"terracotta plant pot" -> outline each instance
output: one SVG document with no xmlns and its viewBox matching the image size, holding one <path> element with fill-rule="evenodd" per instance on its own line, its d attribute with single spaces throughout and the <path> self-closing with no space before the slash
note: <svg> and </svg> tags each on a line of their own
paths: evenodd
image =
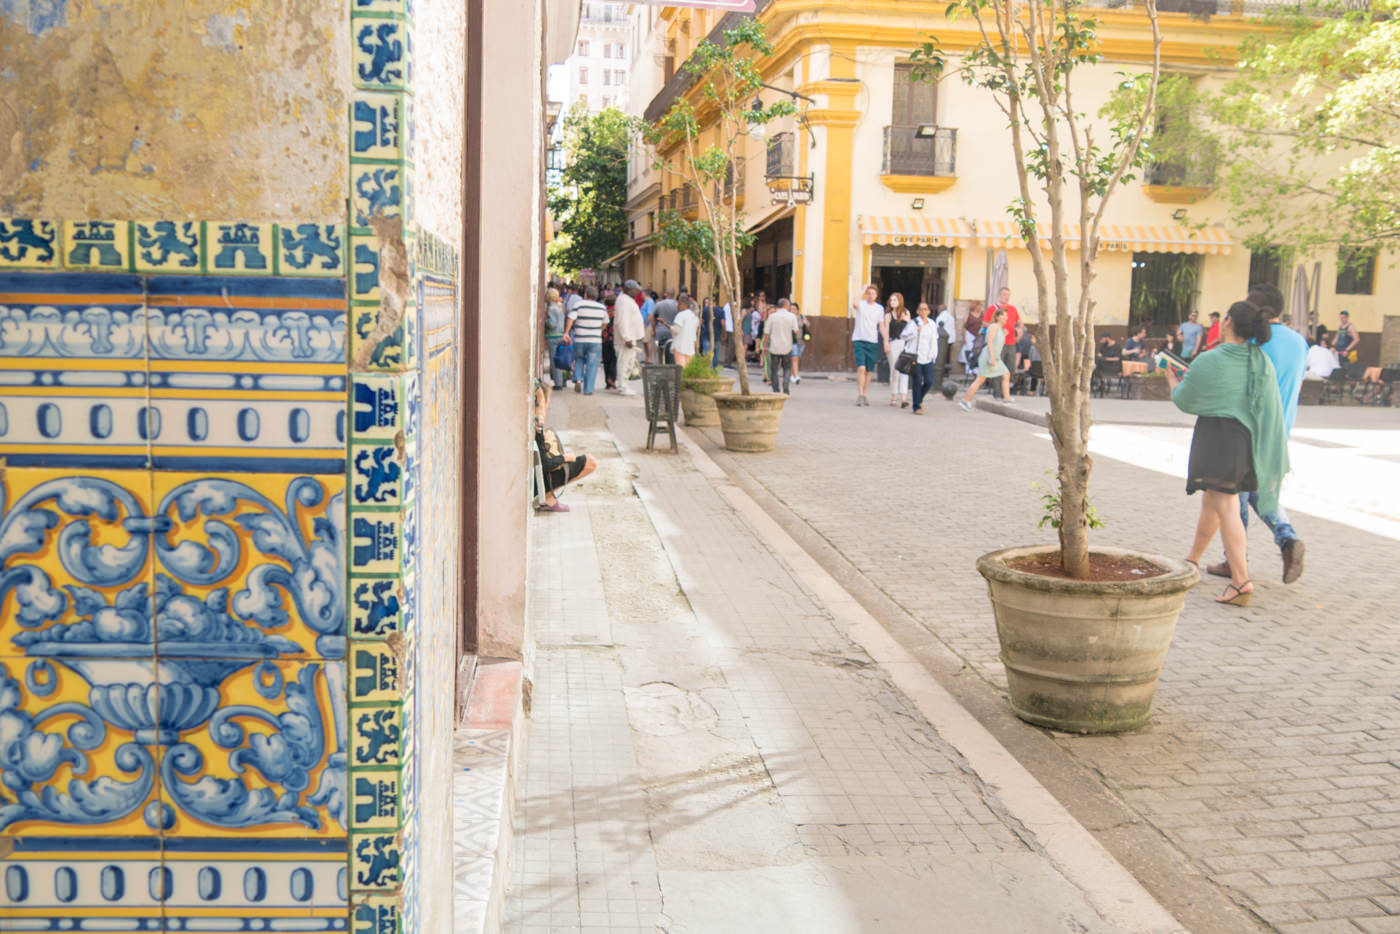
<svg viewBox="0 0 1400 934">
<path fill-rule="evenodd" d="M 1093 548 L 1093 553 L 1141 559 L 1167 570 L 1164 574 L 1139 580 L 1119 581 L 1068 580 L 1009 568 L 1008 562 L 1022 557 L 1057 553 L 1056 545 L 1004 549 L 981 556 L 976 567 L 988 582 L 1013 711 L 1027 722 L 1075 733 L 1109 733 L 1137 729 L 1147 723 L 1158 679 L 1187 592 L 1199 581 L 1199 572 L 1186 561 L 1115 548 Z"/>
<path fill-rule="evenodd" d="M 774 449 L 783 406 L 789 397 L 785 394 L 767 393 L 746 395 L 735 393 L 717 393 L 713 397 L 718 409 L 720 423 L 726 448 L 731 451 L 750 452 L 764 452 Z"/>
<path fill-rule="evenodd" d="M 683 378 L 680 399 L 686 426 L 695 427 L 714 427 L 720 425 L 718 410 L 712 397 L 716 392 L 727 392 L 731 390 L 735 379 L 719 377 L 706 379 L 692 378 Z"/>
</svg>

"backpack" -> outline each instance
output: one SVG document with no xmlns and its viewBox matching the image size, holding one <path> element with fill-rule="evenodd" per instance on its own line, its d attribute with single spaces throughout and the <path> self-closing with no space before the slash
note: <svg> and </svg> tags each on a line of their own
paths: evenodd
<svg viewBox="0 0 1400 934">
<path fill-rule="evenodd" d="M 977 365 L 983 351 L 987 345 L 987 333 L 985 328 L 978 333 L 969 355 L 971 365 L 975 366 Z"/>
</svg>

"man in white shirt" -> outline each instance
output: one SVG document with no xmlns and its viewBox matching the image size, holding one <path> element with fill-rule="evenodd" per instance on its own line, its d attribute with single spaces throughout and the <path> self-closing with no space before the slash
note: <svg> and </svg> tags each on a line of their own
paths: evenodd
<svg viewBox="0 0 1400 934">
<path fill-rule="evenodd" d="M 628 279 L 614 304 L 613 342 L 617 358 L 617 391 L 623 395 L 635 395 L 627 383 L 636 362 L 638 351 L 645 337 L 646 331 L 637 298 L 642 294 L 639 283 Z"/>
<path fill-rule="evenodd" d="M 1308 349 L 1305 378 L 1325 380 L 1329 379 L 1333 371 L 1340 366 L 1338 355 L 1332 348 L 1332 338 L 1330 334 L 1324 334 L 1315 345 Z"/>
<path fill-rule="evenodd" d="M 602 331 L 608 321 L 606 308 L 598 300 L 599 294 L 596 286 L 590 285 L 585 288 L 584 298 L 568 313 L 563 341 L 573 344 L 575 351 L 575 377 L 582 373 L 581 381 L 576 378 L 574 391 L 581 391 L 585 394 L 593 394 L 599 364 L 601 359 Z"/>
<path fill-rule="evenodd" d="M 951 349 L 956 337 L 956 319 L 945 303 L 940 305 L 938 314 L 934 320 L 939 330 L 939 350 L 935 361 L 940 381 L 948 378 L 951 359 Z"/>
<path fill-rule="evenodd" d="M 867 393 L 873 372 L 876 368 L 881 353 L 880 326 L 886 309 L 878 303 L 878 290 L 872 283 L 865 288 L 862 299 L 852 304 L 854 322 L 852 333 L 854 357 L 857 370 L 858 406 L 869 406 Z"/>
<path fill-rule="evenodd" d="M 776 310 L 770 313 L 764 324 L 764 338 L 772 369 L 773 391 L 789 394 L 792 360 L 792 353 L 798 325 L 796 316 L 790 311 L 788 299 L 780 299 Z"/>
<path fill-rule="evenodd" d="M 700 318 L 694 311 L 692 299 L 683 292 L 678 301 L 679 309 L 671 323 L 671 349 L 675 364 L 684 367 L 696 353 L 699 334 Z"/>
</svg>

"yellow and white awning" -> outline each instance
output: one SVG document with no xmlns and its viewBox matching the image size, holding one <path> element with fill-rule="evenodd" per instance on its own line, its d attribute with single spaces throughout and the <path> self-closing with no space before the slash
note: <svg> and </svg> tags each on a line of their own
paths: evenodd
<svg viewBox="0 0 1400 934">
<path fill-rule="evenodd" d="M 1100 249 L 1113 251 L 1218 254 L 1230 254 L 1233 243 L 1225 227 L 1209 226 L 1197 229 L 1181 225 L 1125 225 L 1103 224 L 1099 227 Z M 1005 220 L 978 220 L 975 243 L 983 248 L 1024 249 L 1024 243 L 1015 224 Z M 1081 225 L 1067 224 L 1064 228 L 1067 249 L 1079 250 L 1082 242 Z M 1043 249 L 1049 249 L 1050 241 L 1048 233 L 1041 233 L 1039 239 Z"/>
<path fill-rule="evenodd" d="M 873 244 L 903 246 L 943 246 L 947 247 L 968 246 L 972 244 L 972 233 L 967 224 L 959 218 L 947 218 L 916 216 L 879 216 L 861 215 L 858 220 L 863 243 L 867 245 Z"/>
</svg>

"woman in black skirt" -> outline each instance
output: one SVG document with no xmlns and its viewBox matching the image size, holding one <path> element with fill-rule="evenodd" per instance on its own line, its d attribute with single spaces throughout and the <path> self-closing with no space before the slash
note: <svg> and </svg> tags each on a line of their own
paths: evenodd
<svg viewBox="0 0 1400 934">
<path fill-rule="evenodd" d="M 1182 377 L 1170 366 L 1165 369 L 1175 405 L 1183 411 L 1197 416 L 1188 465 L 1187 493 L 1203 492 L 1201 512 L 1188 562 L 1197 564 L 1218 530 L 1231 568 L 1231 582 L 1216 602 L 1240 606 L 1248 605 L 1253 591 L 1245 562 L 1245 530 L 1240 517 L 1238 493 L 1258 491 L 1262 505 L 1267 499 L 1270 509 L 1277 508 L 1278 492 L 1288 464 L 1281 404 L 1273 365 L 1258 345 L 1267 342 L 1271 336 L 1269 320 L 1255 305 L 1240 301 L 1232 305 L 1221 325 L 1222 344 L 1196 358 Z"/>
</svg>

